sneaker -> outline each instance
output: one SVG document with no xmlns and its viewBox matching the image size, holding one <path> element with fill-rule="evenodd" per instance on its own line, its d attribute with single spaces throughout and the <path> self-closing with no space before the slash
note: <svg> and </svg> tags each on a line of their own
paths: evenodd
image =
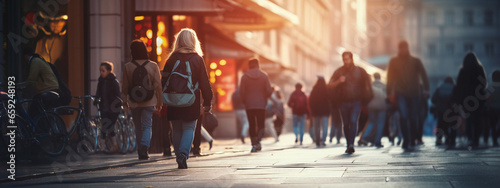
<svg viewBox="0 0 500 188">
<path fill-rule="evenodd" d="M 252 146 L 251 153 L 253 153 L 257 152 L 257 147 L 256 146 Z"/>
<path fill-rule="evenodd" d="M 296 144 L 298 142 L 298 138 L 296 138 L 295 141 Z"/>
<path fill-rule="evenodd" d="M 349 154 L 353 154 L 355 151 L 353 146 L 350 146 L 346 149 L 345 153 Z"/>
<path fill-rule="evenodd" d="M 177 155 L 176 161 L 178 164 L 178 169 L 186 169 L 188 168 L 187 163 L 187 156 L 185 154 L 181 153 L 180 153 L 178 157 Z"/>
</svg>

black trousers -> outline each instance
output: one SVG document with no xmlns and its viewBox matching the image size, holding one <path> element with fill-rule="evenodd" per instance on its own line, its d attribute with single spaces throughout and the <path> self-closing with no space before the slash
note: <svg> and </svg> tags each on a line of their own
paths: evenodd
<svg viewBox="0 0 500 188">
<path fill-rule="evenodd" d="M 161 122 L 166 122 L 163 124 L 167 124 L 165 125 L 166 135 L 163 137 L 162 142 L 164 150 L 170 151 L 170 148 L 172 144 L 172 127 L 171 123 L 166 116 L 162 117 L 159 118 L 161 118 Z"/>
<path fill-rule="evenodd" d="M 117 120 L 119 113 L 110 112 L 102 111 L 101 116 L 101 123 L 102 127 L 101 134 L 103 139 L 107 137 L 108 135 L 112 137 L 113 136 L 115 135 L 114 129 L 113 125 L 114 126 Z"/>
<path fill-rule="evenodd" d="M 201 144 L 201 131 L 203 116 L 200 116 L 200 117 L 197 122 L 195 130 L 194 138 L 193 143 L 193 147 L 192 152 L 196 154 L 196 153 L 200 154 L 199 153 L 201 150 L 200 146 Z"/>
<path fill-rule="evenodd" d="M 249 131 L 251 139 L 252 145 L 254 146 L 259 145 L 262 138 L 264 134 L 265 122 L 265 109 L 247 109 L 246 111 L 248 120 L 249 122 Z"/>
</svg>

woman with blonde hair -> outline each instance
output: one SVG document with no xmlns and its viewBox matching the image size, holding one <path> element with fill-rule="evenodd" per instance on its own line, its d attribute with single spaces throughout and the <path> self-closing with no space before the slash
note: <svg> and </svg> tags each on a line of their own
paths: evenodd
<svg viewBox="0 0 500 188">
<path fill-rule="evenodd" d="M 195 94 L 196 98 L 193 104 L 187 107 L 179 107 L 169 106 L 167 113 L 168 119 L 171 121 L 173 130 L 172 137 L 174 148 L 179 169 L 187 169 L 187 161 L 193 141 L 195 128 L 200 114 L 200 90 L 203 97 L 203 109 L 205 113 L 211 111 L 211 101 L 213 96 L 212 91 L 204 61 L 202 56 L 201 45 L 194 30 L 186 28 L 176 34 L 173 48 L 168 58 L 163 70 L 163 78 L 168 79 L 168 86 L 166 92 L 175 88 L 182 87 L 176 79 L 183 79 L 175 74 L 170 75 L 173 71 L 187 75 L 187 66 L 189 65 L 192 75 L 192 83 L 195 87 Z M 165 88 L 167 80 L 164 80 L 163 84 Z"/>
</svg>

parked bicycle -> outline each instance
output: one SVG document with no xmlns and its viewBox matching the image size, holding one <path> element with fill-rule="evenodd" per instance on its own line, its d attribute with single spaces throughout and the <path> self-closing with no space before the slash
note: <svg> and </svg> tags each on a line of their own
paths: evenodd
<svg viewBox="0 0 500 188">
<path fill-rule="evenodd" d="M 103 151 L 113 153 L 111 152 L 116 152 L 124 154 L 128 152 L 134 152 L 136 149 L 136 144 L 135 127 L 132 120 L 131 116 L 126 112 L 122 108 L 120 113 L 116 122 L 113 126 L 112 129 L 115 134 L 115 137 L 107 137 L 103 140 L 99 139 L 99 151 Z M 102 122 L 101 111 L 99 103 L 101 98 L 95 97 L 91 99 L 93 99 L 95 104 L 97 108 L 97 112 L 95 117 L 91 118 L 91 122 L 94 122 L 96 125 L 98 130 L 102 130 Z"/>
<path fill-rule="evenodd" d="M 70 106 L 62 106 L 55 108 L 56 113 L 63 116 L 68 115 L 74 115 L 74 112 L 77 112 L 77 115 L 71 128 L 68 133 L 68 137 L 71 138 L 77 136 L 75 145 L 77 153 L 95 153 L 98 149 L 98 139 L 99 133 L 98 128 L 95 122 L 90 120 L 85 113 L 85 108 L 82 101 L 86 98 L 94 99 L 95 97 L 91 95 L 86 95 L 84 96 L 71 97 L 78 100 L 78 107 Z"/>
<path fill-rule="evenodd" d="M 63 120 L 51 109 L 46 108 L 41 100 L 27 99 L 22 98 L 22 91 L 26 88 L 27 82 L 16 83 L 16 88 L 12 88 L 16 94 L 8 97 L 2 101 L 4 105 L 2 115 L 0 118 L 1 130 L 1 142 L 3 142 L 4 147 L 10 143 L 10 137 L 9 132 L 15 129 L 16 149 L 16 153 L 24 153 L 33 152 L 33 145 L 40 149 L 45 153 L 52 156 L 58 155 L 62 153 L 67 143 L 67 137 L 66 126 Z M 30 106 L 35 107 L 40 109 L 40 113 L 32 117 L 29 115 L 24 106 L 30 104 L 35 104 Z M 16 110 L 9 113 L 5 113 L 5 108 L 12 109 Z M 13 126 L 12 128 L 8 127 L 9 125 Z"/>
</svg>

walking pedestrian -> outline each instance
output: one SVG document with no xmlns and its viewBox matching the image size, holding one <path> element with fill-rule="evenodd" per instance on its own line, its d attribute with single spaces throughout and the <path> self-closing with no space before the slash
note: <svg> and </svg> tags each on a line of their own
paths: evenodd
<svg viewBox="0 0 500 188">
<path fill-rule="evenodd" d="M 387 108 L 386 99 L 387 98 L 386 93 L 386 86 L 381 80 L 381 75 L 378 73 L 374 73 L 374 80 L 372 84 L 373 98 L 370 102 L 367 107 L 369 111 L 369 123 L 361 139 L 365 142 L 369 141 L 378 148 L 385 147 L 381 144 L 381 140 L 385 126 L 387 111 L 386 113 Z M 374 133 L 374 139 L 368 139 Z"/>
<path fill-rule="evenodd" d="M 280 88 L 276 86 L 274 87 L 275 89 L 274 93 L 271 97 L 271 99 L 274 101 L 275 107 L 276 112 L 275 113 L 274 127 L 276 131 L 278 137 L 281 135 L 283 127 L 285 120 L 285 111 L 284 106 L 283 97 L 280 91 Z"/>
<path fill-rule="evenodd" d="M 311 92 L 310 97 L 309 107 L 310 107 L 313 120 L 314 134 L 315 135 L 314 139 L 317 147 L 324 146 L 326 141 L 328 130 L 328 126 L 330 111 L 330 107 L 327 90 L 325 78 L 322 76 L 318 76 L 318 79 Z"/>
<path fill-rule="evenodd" d="M 330 88 L 332 94 L 329 96 L 336 96 L 332 100 L 336 101 L 335 103 L 339 104 L 344 128 L 344 133 L 347 143 L 346 153 L 351 154 L 355 152 L 354 147 L 354 142 L 357 132 L 360 114 L 362 105 L 367 105 L 373 96 L 371 85 L 371 79 L 364 69 L 354 64 L 353 56 L 352 52 L 345 51 L 342 55 L 344 65 L 335 71 L 331 77 L 328 87 Z"/>
<path fill-rule="evenodd" d="M 97 87 L 96 96 L 100 98 L 100 101 L 94 101 L 100 103 L 101 117 L 101 126 L 102 124 L 101 135 L 102 135 L 101 139 L 110 139 L 113 143 L 113 148 L 117 149 L 116 141 L 114 138 L 115 134 L 114 130 L 114 126 L 117 120 L 118 116 L 122 108 L 121 92 L 120 88 L 119 83 L 113 70 L 113 64 L 107 61 L 100 64 L 100 75 Z"/>
<path fill-rule="evenodd" d="M 410 54 L 408 42 L 404 41 L 401 41 L 398 46 L 398 55 L 392 58 L 389 62 L 387 73 L 387 95 L 391 102 L 397 105 L 398 107 L 401 122 L 400 125 L 403 137 L 403 141 L 402 148 L 411 152 L 415 144 L 414 140 L 416 139 L 414 135 L 417 131 L 419 118 L 419 112 L 420 96 L 423 95 L 426 100 L 429 96 L 429 80 L 425 69 L 420 59 Z"/>
<path fill-rule="evenodd" d="M 452 129 L 452 124 L 448 121 L 445 120 L 445 111 L 452 108 L 451 101 L 452 93 L 455 86 L 453 78 L 449 76 L 445 78 L 443 83 L 438 87 L 432 96 L 431 100 L 433 104 L 434 108 L 433 113 L 436 117 L 438 121 L 437 121 L 436 144 L 438 146 L 443 144 L 442 138 L 445 137 L 445 142 L 447 146 L 451 148 L 455 146 L 456 130 Z"/>
<path fill-rule="evenodd" d="M 495 70 L 492 75 L 492 83 L 488 91 L 490 91 L 490 97 L 487 103 L 488 105 L 488 112 L 490 120 L 488 129 L 492 130 L 491 131 L 493 142 L 493 146 L 497 147 L 499 146 L 498 141 L 498 130 L 499 132 L 498 126 L 500 126 L 500 117 L 498 116 L 500 113 L 500 70 Z"/>
<path fill-rule="evenodd" d="M 239 87 L 232 95 L 232 102 L 233 108 L 235 112 L 237 118 L 237 122 L 241 125 L 241 133 L 240 138 L 242 143 L 245 144 L 245 138 L 246 138 L 248 134 L 249 124 L 245 108 L 245 106 L 242 101 L 240 96 L 240 92 Z"/>
<path fill-rule="evenodd" d="M 330 139 L 330 143 L 332 143 L 334 137 L 336 137 L 337 144 L 340 144 L 340 140 L 342 136 L 343 132 L 342 131 L 342 121 L 338 104 L 333 104 L 333 102 L 331 102 L 331 118 Z"/>
<path fill-rule="evenodd" d="M 485 103 L 485 88 L 487 88 L 487 83 L 485 71 L 482 65 L 477 58 L 476 54 L 472 52 L 468 52 L 465 57 L 461 68 L 458 75 L 456 85 L 453 91 L 452 101 L 458 106 L 466 117 L 466 130 L 469 141 L 469 146 L 476 147 L 479 145 L 479 138 L 481 134 L 482 124 L 480 117 Z M 471 99 L 475 104 L 471 107 L 470 103 Z"/>
<path fill-rule="evenodd" d="M 161 78 L 159 69 L 157 63 L 149 60 L 147 49 L 145 44 L 140 40 L 133 40 L 130 47 L 132 56 L 132 61 L 125 64 L 123 72 L 123 83 L 122 87 L 123 105 L 126 110 L 130 108 L 132 113 L 133 120 L 136 127 L 136 134 L 138 150 L 138 156 L 139 160 L 145 160 L 149 159 L 148 151 L 150 144 L 152 132 L 152 117 L 155 110 L 161 110 L 162 105 L 161 88 Z"/>
<path fill-rule="evenodd" d="M 173 132 L 173 144 L 179 169 L 188 169 L 187 162 L 193 141 L 197 122 L 201 114 L 200 109 L 201 103 L 200 90 L 203 97 L 203 109 L 204 113 L 209 113 L 211 109 L 211 103 L 213 95 L 206 69 L 200 42 L 194 30 L 186 28 L 176 34 L 173 48 L 167 59 L 164 69 L 164 75 L 170 79 L 174 78 L 174 81 L 168 79 L 165 86 L 166 92 L 174 91 L 179 88 L 194 87 L 195 100 L 192 105 L 184 107 L 170 106 L 167 115 L 172 124 Z M 190 86 L 186 86 L 185 78 L 179 74 L 191 75 L 191 79 L 186 83 Z"/>
<path fill-rule="evenodd" d="M 247 116 L 249 123 L 249 129 L 251 140 L 252 147 L 251 152 L 255 152 L 260 151 L 262 147 L 260 142 L 263 136 L 264 132 L 266 109 L 268 99 L 271 95 L 273 91 L 267 74 L 260 69 L 259 60 L 255 58 L 249 60 L 249 70 L 243 75 L 241 79 L 240 90 L 240 95 L 246 109 Z"/>
<path fill-rule="evenodd" d="M 299 140 L 301 146 L 303 142 L 304 132 L 304 128 L 305 124 L 306 116 L 308 113 L 308 99 L 306 95 L 302 90 L 302 84 L 298 82 L 295 86 L 295 90 L 291 95 L 288 101 L 287 105 L 292 109 L 293 119 L 293 127 L 294 133 L 296 137 L 295 142 L 296 144 Z"/>
<path fill-rule="evenodd" d="M 279 142 L 279 139 L 274 126 L 274 121 L 276 114 L 276 106 L 273 98 L 274 92 L 273 93 L 269 99 L 268 100 L 266 108 L 266 120 L 265 118 L 266 132 L 272 135 L 275 140 L 275 142 Z"/>
</svg>

